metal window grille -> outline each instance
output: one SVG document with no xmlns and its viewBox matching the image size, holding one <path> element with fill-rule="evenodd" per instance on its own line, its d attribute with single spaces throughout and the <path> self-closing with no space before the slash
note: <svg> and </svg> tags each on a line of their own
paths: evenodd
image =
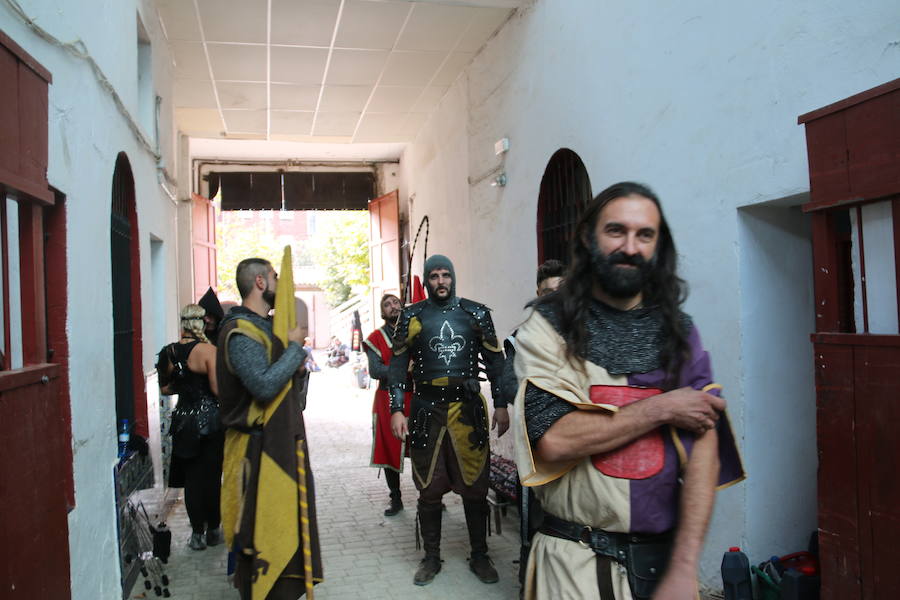
<svg viewBox="0 0 900 600">
<path fill-rule="evenodd" d="M 117 161 L 113 177 L 111 223 L 111 266 L 114 334 L 113 344 L 114 352 L 114 371 L 117 420 L 127 418 L 134 422 L 133 374 L 133 340 L 131 272 L 131 228 L 129 216 L 129 204 L 134 200 L 134 180 L 126 158 L 120 155 Z"/>
<path fill-rule="evenodd" d="M 553 259 L 569 262 L 569 243 L 579 216 L 592 197 L 590 180 L 583 162 L 574 151 L 564 148 L 554 153 L 547 165 L 540 186 L 537 221 L 538 263 Z"/>
</svg>

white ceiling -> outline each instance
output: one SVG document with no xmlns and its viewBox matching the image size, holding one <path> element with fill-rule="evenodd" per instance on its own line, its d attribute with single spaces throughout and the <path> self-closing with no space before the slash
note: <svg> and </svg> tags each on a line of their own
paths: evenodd
<svg viewBox="0 0 900 600">
<path fill-rule="evenodd" d="M 192 137 L 279 140 L 308 142 L 377 143 L 410 141 L 465 66 L 514 11 L 529 0 L 155 0 L 174 57 L 176 118 L 179 129 Z"/>
</svg>

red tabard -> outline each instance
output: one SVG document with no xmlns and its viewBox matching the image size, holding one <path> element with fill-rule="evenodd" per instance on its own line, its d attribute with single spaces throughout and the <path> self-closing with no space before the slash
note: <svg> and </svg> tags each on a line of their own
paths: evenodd
<svg viewBox="0 0 900 600">
<path fill-rule="evenodd" d="M 664 465 L 665 454 L 661 428 L 656 428 L 615 450 L 600 454 L 592 455 L 591 459 L 595 467 L 604 474 L 614 477 L 630 479 L 644 479 L 652 476 L 661 471 Z M 590 387 L 590 399 L 595 404 L 611 404 L 618 407 L 623 407 L 642 399 L 662 393 L 661 389 L 599 385 Z"/>
<path fill-rule="evenodd" d="M 371 462 L 370 466 L 378 468 L 389 468 L 402 473 L 403 467 L 403 457 L 409 454 L 406 445 L 394 437 L 390 425 L 391 416 L 390 409 L 390 400 L 388 391 L 379 384 L 379 388 L 375 393 L 372 412 L 373 416 L 373 441 Z M 366 341 L 366 345 L 380 356 L 383 363 L 388 366 L 393 355 L 390 342 L 383 329 L 379 328 L 369 335 Z M 405 396 L 405 403 L 404 414 L 408 417 L 410 412 L 411 392 L 407 392 Z"/>
</svg>

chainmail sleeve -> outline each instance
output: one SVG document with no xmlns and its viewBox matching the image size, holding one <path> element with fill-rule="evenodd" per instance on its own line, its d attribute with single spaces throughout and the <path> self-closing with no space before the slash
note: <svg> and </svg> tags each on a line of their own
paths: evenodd
<svg viewBox="0 0 900 600">
<path fill-rule="evenodd" d="M 297 342 L 290 342 L 278 360 L 270 364 L 265 348 L 259 343 L 244 335 L 232 335 L 228 340 L 228 353 L 235 374 L 258 402 L 267 403 L 275 398 L 291 378 L 306 357 L 306 353 Z"/>
<path fill-rule="evenodd" d="M 567 402 L 550 393 L 535 386 L 529 382 L 526 387 L 524 399 L 524 407 L 526 428 L 530 444 L 534 447 L 540 439 L 552 425 L 562 417 L 577 409 Z"/>
<path fill-rule="evenodd" d="M 389 373 L 389 368 L 375 352 L 372 348 L 365 346 L 365 352 L 368 363 L 368 371 L 371 378 L 387 384 Z"/>
<path fill-rule="evenodd" d="M 500 394 L 506 404 L 513 404 L 518 390 L 518 383 L 514 365 L 515 359 L 515 350 L 511 343 L 505 343 L 506 351 L 506 357 L 503 366 L 503 370 L 500 379 Z"/>
</svg>

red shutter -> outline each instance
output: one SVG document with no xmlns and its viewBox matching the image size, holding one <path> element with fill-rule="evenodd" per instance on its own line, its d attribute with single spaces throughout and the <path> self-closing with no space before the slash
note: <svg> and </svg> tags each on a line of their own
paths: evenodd
<svg viewBox="0 0 900 600">
<path fill-rule="evenodd" d="M 192 235 L 195 300 L 200 299 L 210 286 L 214 289 L 218 288 L 217 275 L 217 258 L 215 220 L 215 208 L 210 200 L 197 194 L 192 194 Z"/>
</svg>

